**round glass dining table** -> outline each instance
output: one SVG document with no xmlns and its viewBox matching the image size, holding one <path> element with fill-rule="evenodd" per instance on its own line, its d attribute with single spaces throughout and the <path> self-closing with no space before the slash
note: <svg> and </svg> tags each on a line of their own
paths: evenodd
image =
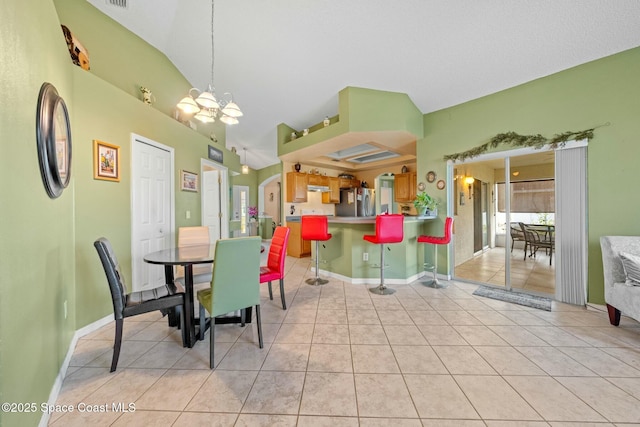
<svg viewBox="0 0 640 427">
<path fill-rule="evenodd" d="M 170 248 L 150 253 L 144 256 L 144 261 L 151 264 L 163 265 L 165 273 L 165 282 L 173 285 L 174 279 L 173 267 L 179 265 L 184 267 L 185 298 L 184 305 L 184 314 L 185 330 L 189 333 L 185 334 L 186 340 L 183 344 L 188 347 L 192 347 L 195 343 L 197 335 L 196 328 L 197 321 L 194 317 L 193 296 L 193 264 L 202 264 L 213 263 L 215 252 L 215 245 L 204 245 L 200 246 L 187 246 Z"/>
</svg>

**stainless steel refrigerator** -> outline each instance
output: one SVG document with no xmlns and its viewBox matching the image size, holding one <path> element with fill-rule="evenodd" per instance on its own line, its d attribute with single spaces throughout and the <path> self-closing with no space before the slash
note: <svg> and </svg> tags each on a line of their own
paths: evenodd
<svg viewBox="0 0 640 427">
<path fill-rule="evenodd" d="M 336 216 L 353 217 L 368 217 L 375 216 L 375 203 L 374 190 L 366 188 L 356 188 L 352 189 L 344 189 L 340 190 L 340 203 L 336 205 Z"/>
</svg>

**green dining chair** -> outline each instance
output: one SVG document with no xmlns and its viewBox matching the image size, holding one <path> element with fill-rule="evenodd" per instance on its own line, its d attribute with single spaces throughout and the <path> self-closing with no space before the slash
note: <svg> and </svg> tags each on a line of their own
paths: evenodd
<svg viewBox="0 0 640 427">
<path fill-rule="evenodd" d="M 242 311 L 242 323 L 244 324 L 247 308 L 255 307 L 257 328 L 260 348 L 263 348 L 263 343 L 260 312 L 260 259 L 261 239 L 257 237 L 240 237 L 242 238 L 220 239 L 216 245 L 211 288 L 198 291 L 197 296 L 199 302 L 200 318 L 200 339 L 204 339 L 205 324 L 206 320 L 205 309 L 210 319 L 210 368 L 214 369 L 215 317 L 227 314 L 238 310 Z"/>
</svg>

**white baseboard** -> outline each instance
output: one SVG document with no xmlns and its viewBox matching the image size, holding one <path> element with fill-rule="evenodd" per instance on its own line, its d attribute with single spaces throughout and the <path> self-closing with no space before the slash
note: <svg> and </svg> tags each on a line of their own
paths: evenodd
<svg viewBox="0 0 640 427">
<path fill-rule="evenodd" d="M 99 329 L 114 320 L 114 315 L 111 314 L 76 331 L 70 343 L 67 353 L 57 376 L 52 387 L 48 400 L 48 405 L 55 405 L 59 395 L 69 364 L 71 358 L 74 352 L 78 340 L 84 336 Z M 50 418 L 50 414 L 45 411 L 43 414 L 39 423 L 39 427 L 47 427 Z"/>
<path fill-rule="evenodd" d="M 345 282 L 353 284 L 376 285 L 380 284 L 380 278 L 353 278 L 320 269 L 320 275 L 327 277 L 335 278 Z M 394 285 L 406 285 L 412 283 L 426 274 L 422 271 L 405 279 L 397 279 L 385 278 L 385 284 Z M 444 280 L 448 280 L 448 276 L 438 275 L 438 277 Z M 315 268 L 312 267 L 310 272 L 315 273 Z"/>
</svg>

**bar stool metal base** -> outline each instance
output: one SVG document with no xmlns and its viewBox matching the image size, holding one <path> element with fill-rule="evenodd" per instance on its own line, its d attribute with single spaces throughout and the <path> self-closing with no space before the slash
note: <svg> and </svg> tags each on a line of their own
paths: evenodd
<svg viewBox="0 0 640 427">
<path fill-rule="evenodd" d="M 310 278 L 305 281 L 308 284 L 313 286 L 324 285 L 328 283 L 329 281 L 325 279 L 323 279 L 319 277 L 314 277 L 316 278 Z"/>
<path fill-rule="evenodd" d="M 433 288 L 438 289 L 447 288 L 448 284 L 443 283 L 436 279 L 432 279 L 432 280 L 424 282 L 419 282 L 424 286 Z"/>
<path fill-rule="evenodd" d="M 315 286 L 324 285 L 328 283 L 329 281 L 325 279 L 319 277 L 319 261 L 320 256 L 319 251 L 319 242 L 317 239 L 315 242 L 315 252 L 316 256 L 315 261 L 315 277 L 307 279 L 305 282 L 310 285 Z"/>
<path fill-rule="evenodd" d="M 433 273 L 433 277 L 431 281 L 421 282 L 422 285 L 433 288 L 438 289 L 447 288 L 448 284 L 440 282 L 437 277 L 437 253 L 438 245 L 434 245 L 434 262 L 432 266 L 427 263 L 424 264 L 426 270 L 431 270 Z"/>
<path fill-rule="evenodd" d="M 396 290 L 391 288 L 386 287 L 386 286 L 381 284 L 380 286 L 369 288 L 369 292 L 380 295 L 390 295 L 396 292 Z"/>
<path fill-rule="evenodd" d="M 388 287 L 384 283 L 384 270 L 386 266 L 385 265 L 384 257 L 385 253 L 385 246 L 383 243 L 381 246 L 381 261 L 379 266 L 375 264 L 374 268 L 380 268 L 381 282 L 379 286 L 371 288 L 369 288 L 369 292 L 379 295 L 390 295 L 396 292 L 396 290 Z"/>
</svg>

